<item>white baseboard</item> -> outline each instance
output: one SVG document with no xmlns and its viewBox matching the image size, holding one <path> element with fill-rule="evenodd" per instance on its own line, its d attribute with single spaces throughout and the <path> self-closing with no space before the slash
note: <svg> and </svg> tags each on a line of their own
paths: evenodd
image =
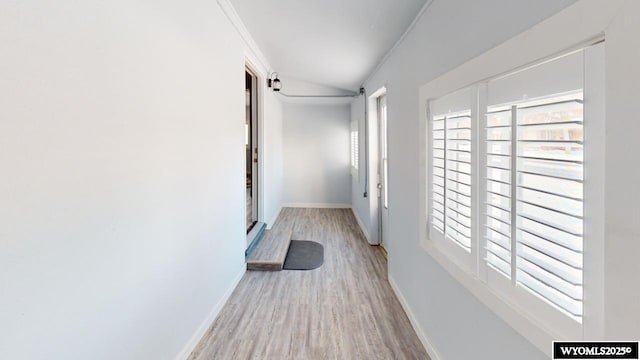
<svg viewBox="0 0 640 360">
<path fill-rule="evenodd" d="M 210 327 L 224 306 L 246 272 L 246 265 L 244 262 L 242 268 L 234 280 L 231 286 L 227 290 L 220 301 L 215 305 L 209 314 L 189 340 L 177 357 L 176 360 L 186 360 Z"/>
<path fill-rule="evenodd" d="M 282 205 L 282 207 L 303 208 L 351 208 L 351 204 L 339 203 L 286 203 Z"/>
<path fill-rule="evenodd" d="M 360 228 L 364 235 L 367 241 L 370 242 L 370 238 L 369 233 L 363 223 L 356 210 L 352 206 L 352 211 Z"/>
<path fill-rule="evenodd" d="M 271 219 L 270 218 L 266 224 L 266 229 L 271 229 L 273 225 L 277 219 L 283 207 L 284 206 L 280 206 Z"/>
<path fill-rule="evenodd" d="M 424 347 L 426 351 L 432 360 L 439 360 L 441 359 L 437 352 L 420 326 L 415 317 L 405 298 L 401 292 L 392 276 L 389 273 L 388 278 L 389 282 L 396 296 L 400 302 L 402 307 L 407 315 L 413 328 Z"/>
</svg>

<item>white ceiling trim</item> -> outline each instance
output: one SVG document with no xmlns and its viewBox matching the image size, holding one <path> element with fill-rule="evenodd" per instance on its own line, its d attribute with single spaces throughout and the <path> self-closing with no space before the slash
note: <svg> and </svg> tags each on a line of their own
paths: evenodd
<svg viewBox="0 0 640 360">
<path fill-rule="evenodd" d="M 362 84 L 362 86 L 369 82 L 374 75 L 381 68 L 396 49 L 404 40 L 413 29 L 417 23 L 423 15 L 433 2 L 433 0 L 427 0 L 427 1 L 420 10 L 409 26 L 407 28 L 402 35 L 386 53 L 383 57 L 369 74 Z"/>
<path fill-rule="evenodd" d="M 272 70 L 268 60 L 257 44 L 244 24 L 233 6 L 229 0 L 217 0 L 217 2 L 224 14 L 234 27 L 243 40 L 253 58 L 260 64 L 252 64 L 255 66 L 261 66 L 263 74 L 266 77 Z"/>
</svg>

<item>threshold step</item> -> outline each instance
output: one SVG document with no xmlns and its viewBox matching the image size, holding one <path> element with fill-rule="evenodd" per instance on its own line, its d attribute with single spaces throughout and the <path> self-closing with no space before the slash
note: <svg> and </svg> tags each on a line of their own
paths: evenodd
<svg viewBox="0 0 640 360">
<path fill-rule="evenodd" d="M 258 271 L 281 271 L 288 251 L 292 236 L 293 226 L 274 226 L 274 228 L 265 231 L 262 237 L 249 254 L 246 259 L 247 266 L 247 270 Z"/>
<path fill-rule="evenodd" d="M 250 231 L 247 235 L 247 243 L 249 244 L 245 252 L 245 258 L 247 258 L 261 239 L 266 229 L 266 224 L 263 222 L 257 222 Z"/>
</svg>

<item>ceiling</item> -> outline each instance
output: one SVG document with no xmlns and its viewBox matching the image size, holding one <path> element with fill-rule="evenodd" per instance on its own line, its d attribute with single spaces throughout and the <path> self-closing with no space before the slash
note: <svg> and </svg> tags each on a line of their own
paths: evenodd
<svg viewBox="0 0 640 360">
<path fill-rule="evenodd" d="M 419 12 L 427 0 L 230 0 L 236 11 L 275 71 L 282 75 L 337 88 L 356 91 L 368 75 L 405 31 Z"/>
</svg>

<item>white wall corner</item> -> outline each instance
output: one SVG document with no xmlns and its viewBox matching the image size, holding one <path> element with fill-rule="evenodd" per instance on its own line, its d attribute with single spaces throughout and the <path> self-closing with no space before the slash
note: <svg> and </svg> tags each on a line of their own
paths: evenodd
<svg viewBox="0 0 640 360">
<path fill-rule="evenodd" d="M 271 218 L 272 219 L 269 219 L 266 225 L 266 229 L 271 229 L 275 223 L 279 215 L 282 210 L 283 206 L 280 206 Z"/>
<path fill-rule="evenodd" d="M 351 204 L 341 203 L 286 203 L 282 205 L 282 207 L 301 208 L 344 208 L 348 209 L 352 207 Z"/>
<path fill-rule="evenodd" d="M 356 210 L 352 207 L 351 209 L 358 224 L 367 242 L 370 242 L 370 237 L 369 233 L 361 219 Z"/>
<path fill-rule="evenodd" d="M 382 67 L 396 50 L 404 41 L 407 36 L 412 32 L 418 22 L 433 2 L 433 0 L 427 0 L 422 7 L 418 12 L 410 24 L 405 30 L 404 32 L 392 46 L 385 54 L 370 73 L 363 83 L 364 84 L 368 84 L 373 77 Z"/>
<path fill-rule="evenodd" d="M 251 59 L 254 66 L 260 66 L 264 76 L 268 76 L 268 74 L 272 69 L 266 57 L 259 47 L 229 0 L 217 0 L 217 2 L 224 14 L 237 31 L 241 38 L 242 38 L 248 49 L 247 57 Z"/>
<path fill-rule="evenodd" d="M 418 322 L 409 305 L 394 279 L 391 274 L 388 274 L 388 280 L 394 292 L 407 316 L 408 317 L 413 328 L 425 349 L 431 359 L 432 360 L 440 360 L 441 358 L 424 331 L 423 331 Z"/>
<path fill-rule="evenodd" d="M 175 359 L 178 360 L 186 360 L 193 351 L 219 314 L 246 272 L 246 265 L 243 261 L 242 267 L 236 276 L 231 285 L 226 291 L 221 299 L 216 303 L 211 311 L 192 336 L 182 350 Z"/>
</svg>

